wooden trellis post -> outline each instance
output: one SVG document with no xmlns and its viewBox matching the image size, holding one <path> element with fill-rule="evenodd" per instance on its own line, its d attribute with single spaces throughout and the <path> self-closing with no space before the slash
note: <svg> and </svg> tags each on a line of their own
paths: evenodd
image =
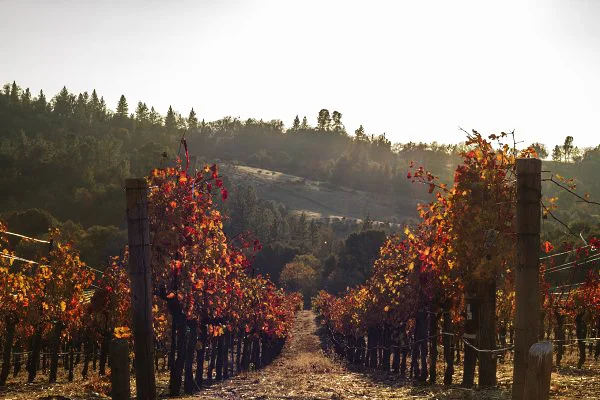
<svg viewBox="0 0 600 400">
<path fill-rule="evenodd" d="M 515 334 L 514 347 L 515 345 L 512 394 L 512 400 L 523 400 L 525 389 L 525 377 L 528 366 L 528 351 L 537 340 L 540 331 L 539 276 L 540 227 L 541 223 L 541 159 L 517 159 L 516 163 L 517 183 L 516 227 L 517 233 L 517 261 L 515 278 L 516 304 L 514 327 Z"/>
<path fill-rule="evenodd" d="M 153 293 L 151 275 L 149 225 L 147 212 L 148 208 L 148 187 L 145 179 L 126 179 L 126 190 L 129 254 L 129 275 L 131 283 L 131 292 L 132 322 L 134 341 L 136 387 L 136 399 L 141 400 L 156 400 L 156 387 L 154 371 L 154 346 L 152 308 Z"/>
<path fill-rule="evenodd" d="M 110 362 L 111 366 L 111 382 L 112 386 L 111 393 L 111 398 L 114 400 L 130 400 L 130 384 L 129 361 L 129 345 L 127 339 L 112 339 L 110 350 L 111 356 Z"/>
<path fill-rule="evenodd" d="M 551 380 L 553 347 L 551 342 L 538 342 L 531 346 L 528 353 L 528 362 L 525 381 L 524 396 L 524 400 L 549 400 L 550 384 Z"/>
</svg>

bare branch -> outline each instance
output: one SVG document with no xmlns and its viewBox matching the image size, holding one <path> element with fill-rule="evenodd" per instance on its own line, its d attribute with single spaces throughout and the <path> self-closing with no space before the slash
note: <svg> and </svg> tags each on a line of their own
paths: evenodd
<svg viewBox="0 0 600 400">
<path fill-rule="evenodd" d="M 573 195 L 579 199 L 583 202 L 590 204 L 599 205 L 600 207 L 600 202 L 592 201 L 578 194 L 569 188 L 554 180 L 554 174 L 551 178 L 547 179 L 543 179 L 543 181 L 549 181 L 553 183 L 569 193 Z"/>
<path fill-rule="evenodd" d="M 542 203 L 542 206 L 548 215 L 549 215 L 556 221 L 561 225 L 573 236 L 579 239 L 580 239 L 580 236 L 575 233 L 569 228 L 567 224 L 566 224 L 552 213 L 548 207 Z"/>
</svg>

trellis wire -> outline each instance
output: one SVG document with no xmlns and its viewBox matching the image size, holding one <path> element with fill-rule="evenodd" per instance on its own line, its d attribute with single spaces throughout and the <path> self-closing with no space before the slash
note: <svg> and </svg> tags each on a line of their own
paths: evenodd
<svg viewBox="0 0 600 400">
<path fill-rule="evenodd" d="M 582 265 L 599 260 L 600 260 L 600 254 L 596 253 L 596 254 L 590 256 L 580 261 L 575 260 L 547 269 L 544 273 L 551 273 L 569 269 L 574 268 L 580 265 Z"/>
<path fill-rule="evenodd" d="M 566 254 L 569 254 L 577 251 L 580 249 L 586 248 L 592 246 L 590 245 L 584 245 L 584 246 L 574 249 L 571 250 L 553 254 L 538 258 L 540 259 L 538 260 L 543 260 Z"/>
<path fill-rule="evenodd" d="M 52 266 L 48 265 L 42 264 L 36 261 L 23 258 L 16 256 L 5 254 L 0 253 L 0 257 L 16 260 L 31 264 L 39 265 L 43 267 L 47 267 L 49 268 Z M 103 271 L 97 269 L 87 265 L 80 265 L 83 267 L 93 271 L 100 274 L 103 274 Z"/>
<path fill-rule="evenodd" d="M 36 242 L 50 244 L 51 242 L 52 241 L 48 241 L 31 237 L 22 234 L 6 231 L 0 231 L 0 233 L 1 233 L 18 237 L 28 240 L 34 241 Z"/>
<path fill-rule="evenodd" d="M 408 348 L 409 349 L 417 343 L 421 343 L 440 336 L 450 336 L 457 337 L 458 335 L 448 332 L 441 332 L 435 335 L 431 335 L 431 336 L 414 341 L 409 344 L 400 346 L 396 345 L 385 346 L 365 347 L 350 346 L 345 343 L 340 343 L 335 337 L 333 333 L 329 327 L 328 328 L 330 333 L 331 339 L 339 345 L 344 347 L 347 349 L 351 349 L 355 350 L 358 349 L 371 350 L 404 349 Z M 492 353 L 509 351 L 515 348 L 512 345 L 504 348 L 496 349 L 479 349 L 470 343 L 464 338 L 460 337 L 464 343 L 478 352 L 487 352 Z"/>
</svg>

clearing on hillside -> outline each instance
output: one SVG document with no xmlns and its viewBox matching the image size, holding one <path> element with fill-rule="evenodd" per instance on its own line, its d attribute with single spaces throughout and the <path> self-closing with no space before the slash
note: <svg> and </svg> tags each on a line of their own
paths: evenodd
<svg viewBox="0 0 600 400">
<path fill-rule="evenodd" d="M 416 217 L 415 209 L 418 202 L 423 200 L 417 197 L 418 185 L 413 185 L 412 191 L 403 196 L 393 196 L 335 186 L 329 183 L 316 181 L 275 171 L 240 165 L 223 164 L 220 168 L 224 175 L 235 181 L 244 183 L 255 187 L 260 197 L 266 200 L 274 200 L 285 204 L 289 209 L 299 212 L 304 212 L 312 218 L 347 218 L 360 220 L 368 214 L 374 221 L 390 221 L 400 223 L 407 219 Z"/>
</svg>

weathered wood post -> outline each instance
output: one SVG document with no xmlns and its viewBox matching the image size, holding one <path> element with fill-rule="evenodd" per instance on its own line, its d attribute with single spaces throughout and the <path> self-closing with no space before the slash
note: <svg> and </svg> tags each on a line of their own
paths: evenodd
<svg viewBox="0 0 600 400">
<path fill-rule="evenodd" d="M 549 396 L 552 367 L 553 347 L 551 342 L 538 342 L 529 349 L 527 362 L 528 362 L 525 380 L 525 387 L 524 400 L 548 400 Z"/>
<path fill-rule="evenodd" d="M 127 339 L 113 339 L 110 348 L 111 385 L 112 383 L 111 394 L 111 398 L 114 400 L 130 400 L 130 380 L 129 357 L 129 345 Z"/>
<path fill-rule="evenodd" d="M 135 373 L 136 377 L 136 399 L 141 400 L 156 400 L 156 387 L 153 362 L 154 356 L 154 346 L 152 312 L 152 304 L 153 294 L 151 276 L 149 224 L 147 215 L 148 205 L 148 187 L 145 179 L 126 179 L 126 191 L 129 251 L 129 275 L 131 283 L 132 309 L 132 322 L 134 341 L 134 351 L 136 363 Z"/>
<path fill-rule="evenodd" d="M 466 318 L 463 339 L 465 342 L 463 349 L 463 376 L 461 385 L 468 388 L 473 387 L 475 380 L 475 373 L 477 358 L 477 354 L 475 350 L 472 346 L 479 347 L 478 338 L 479 316 L 480 316 L 478 299 L 470 284 L 471 287 L 466 290 L 465 297 Z"/>
<path fill-rule="evenodd" d="M 525 377 L 528 365 L 527 358 L 529 349 L 537 340 L 540 329 L 540 322 L 538 318 L 540 311 L 538 282 L 539 276 L 540 227 L 541 217 L 541 159 L 517 159 L 516 165 L 517 177 L 517 194 L 516 217 L 517 243 L 517 260 L 515 280 L 516 306 L 514 327 L 515 333 L 515 344 L 512 395 L 512 400 L 522 400 L 524 396 Z"/>
</svg>

